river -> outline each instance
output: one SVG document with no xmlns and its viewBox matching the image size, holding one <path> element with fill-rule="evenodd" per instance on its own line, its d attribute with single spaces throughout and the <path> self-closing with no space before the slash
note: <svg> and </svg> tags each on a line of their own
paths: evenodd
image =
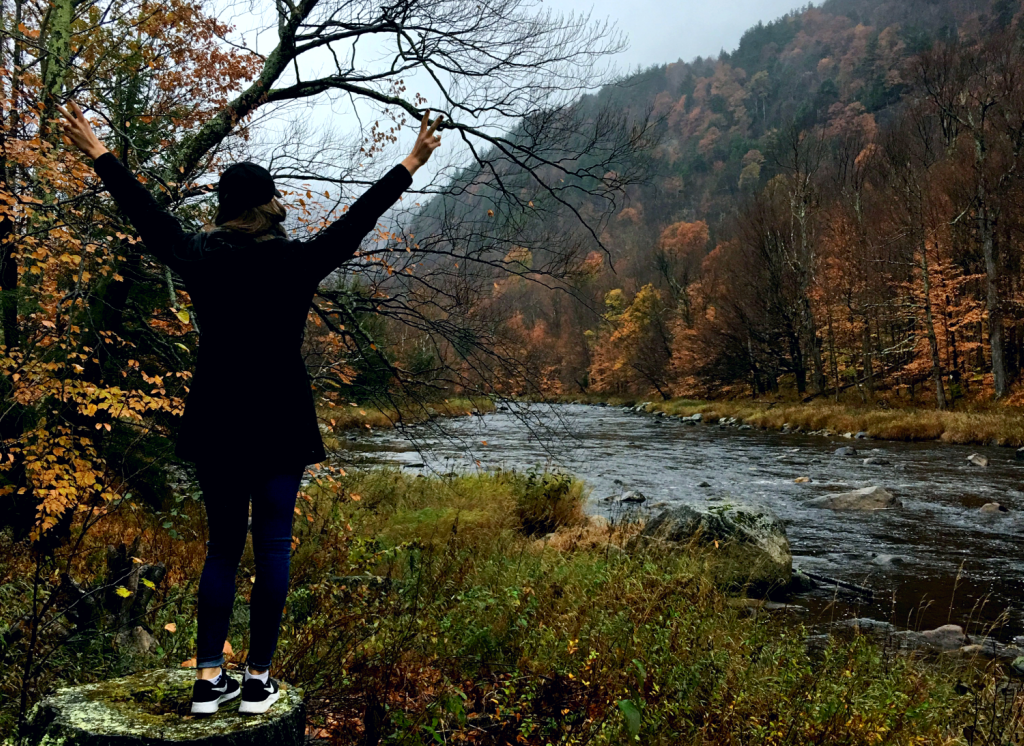
<svg viewBox="0 0 1024 746">
<path fill-rule="evenodd" d="M 648 498 L 642 510 L 652 514 L 668 505 L 710 505 L 728 498 L 769 506 L 785 523 L 796 567 L 870 587 L 876 592 L 873 602 L 823 588 L 799 598 L 813 624 L 853 616 L 868 616 L 913 629 L 926 629 L 952 622 L 1005 640 L 1024 633 L 1024 556 L 1020 541 L 1024 534 L 1024 462 L 1017 462 L 1013 449 L 860 440 L 686 424 L 677 419 L 629 413 L 617 408 L 574 405 L 533 405 L 520 411 L 450 419 L 397 431 L 382 431 L 344 441 L 344 463 L 393 464 L 416 471 L 442 473 L 480 468 L 560 468 L 577 474 L 593 487 L 588 512 L 621 516 L 622 506 L 602 499 L 636 489 Z M 810 498 L 876 485 L 886 488 L 902 501 L 903 509 L 870 513 L 830 511 L 807 506 Z M 982 514 L 980 506 L 997 501 L 1009 509 L 1008 513 Z M 973 452 L 989 457 L 987 469 L 967 463 Z M 843 445 L 858 448 L 859 458 L 834 455 Z M 863 458 L 884 458 L 890 465 L 867 466 Z M 810 483 L 795 483 L 799 477 L 810 477 Z"/>
</svg>

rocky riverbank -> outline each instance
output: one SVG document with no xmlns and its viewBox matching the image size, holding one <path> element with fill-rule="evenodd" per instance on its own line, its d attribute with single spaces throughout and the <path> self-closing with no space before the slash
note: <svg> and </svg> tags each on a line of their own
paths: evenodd
<svg viewBox="0 0 1024 746">
<path fill-rule="evenodd" d="M 699 401 L 684 399 L 664 401 L 641 401 L 610 397 L 586 397 L 577 399 L 564 398 L 566 402 L 626 408 L 651 414 L 686 418 L 700 413 L 705 421 L 717 424 L 726 423 L 784 432 L 856 437 L 908 442 L 919 441 L 940 441 L 949 443 L 1024 448 L 1024 409 L 1009 405 L 991 404 L 965 405 L 963 410 L 939 412 L 933 409 L 874 407 L 858 404 L 813 401 L 809 403 L 733 401 Z"/>
</svg>

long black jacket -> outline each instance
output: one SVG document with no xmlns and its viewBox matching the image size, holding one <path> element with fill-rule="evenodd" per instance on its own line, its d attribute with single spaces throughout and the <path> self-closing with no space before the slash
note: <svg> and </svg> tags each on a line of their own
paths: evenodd
<svg viewBox="0 0 1024 746">
<path fill-rule="evenodd" d="M 293 241 L 280 236 L 258 242 L 247 236 L 226 231 L 186 233 L 176 218 L 160 207 L 154 198 L 113 154 L 105 153 L 95 160 L 93 168 L 139 234 L 147 251 L 181 275 L 191 299 L 200 329 L 199 353 L 176 446 L 176 455 L 189 461 L 243 458 L 254 463 L 311 464 L 326 458 L 315 412 L 311 386 L 300 351 L 307 315 L 318 283 L 353 256 L 365 236 L 413 180 L 407 168 L 398 164 L 359 198 L 342 217 L 309 241 Z"/>
</svg>

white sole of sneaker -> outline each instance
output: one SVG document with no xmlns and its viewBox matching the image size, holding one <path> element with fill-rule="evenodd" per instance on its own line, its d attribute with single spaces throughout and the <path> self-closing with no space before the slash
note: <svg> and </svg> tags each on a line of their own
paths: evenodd
<svg viewBox="0 0 1024 746">
<path fill-rule="evenodd" d="M 264 714 L 280 697 L 279 691 L 258 702 L 248 702 L 243 700 L 239 707 L 238 713 L 242 714 Z"/>
<path fill-rule="evenodd" d="M 191 706 L 191 714 L 196 715 L 206 715 L 213 714 L 217 712 L 220 704 L 238 697 L 241 693 L 241 689 L 236 689 L 234 692 L 220 696 L 217 700 L 208 702 L 193 702 Z"/>
</svg>

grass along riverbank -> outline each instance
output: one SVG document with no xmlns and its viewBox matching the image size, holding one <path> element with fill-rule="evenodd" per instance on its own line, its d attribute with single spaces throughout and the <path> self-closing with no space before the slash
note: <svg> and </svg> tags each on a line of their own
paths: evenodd
<svg viewBox="0 0 1024 746">
<path fill-rule="evenodd" d="M 454 397 L 429 403 L 411 402 L 406 405 L 392 406 L 368 405 L 352 402 L 318 408 L 317 415 L 323 429 L 336 432 L 364 429 L 378 429 L 394 427 L 397 423 L 412 424 L 424 422 L 436 417 L 449 417 L 470 416 L 476 413 L 484 414 L 494 411 L 495 407 L 493 400 L 486 398 Z"/>
<path fill-rule="evenodd" d="M 764 614 L 750 619 L 708 581 L 708 555 L 684 554 L 655 562 L 621 550 L 637 526 L 612 526 L 583 517 L 585 488 L 570 476 L 546 474 L 488 473 L 445 480 L 412 476 L 396 470 L 373 470 L 320 479 L 303 491 L 296 514 L 292 580 L 274 674 L 305 689 L 311 733 L 337 744 L 377 743 L 406 746 L 436 743 L 727 745 L 751 744 L 1001 744 L 1021 735 L 1020 707 L 993 707 L 1000 670 L 994 663 L 981 675 L 952 659 L 929 663 L 893 653 L 859 638 L 809 653 L 805 631 L 797 622 Z M 193 654 L 195 586 L 202 565 L 204 532 L 198 500 L 185 498 L 169 535 L 165 514 L 143 518 L 137 510 L 111 514 L 92 532 L 71 566 L 75 578 L 87 578 L 92 551 L 140 536 L 139 559 L 166 562 L 169 571 L 146 622 L 160 644 L 155 654 L 137 658 L 111 652 L 101 629 L 55 649 L 43 670 L 39 692 L 72 679 L 81 682 L 182 662 Z M 230 629 L 231 667 L 241 664 L 247 647 L 247 598 L 255 569 L 249 548 L 239 570 L 240 591 Z M 0 567 L 5 604 L 14 619 L 31 603 L 30 588 L 17 583 L 19 555 L 4 552 Z M 0 689 L 13 693 L 19 684 L 17 665 L 0 672 Z M 0 725 L 11 720 L 14 696 L 0 698 Z M 991 740 L 963 740 L 967 726 L 999 735 Z"/>
<path fill-rule="evenodd" d="M 786 425 L 806 431 L 829 430 L 837 434 L 865 432 L 872 438 L 899 441 L 926 441 L 933 440 L 961 444 L 1024 447 L 1024 409 L 1013 406 L 992 403 L 966 404 L 962 410 L 941 411 L 925 408 L 887 408 L 871 407 L 856 403 L 838 403 L 827 401 L 801 402 L 756 402 L 740 400 L 709 401 L 684 399 L 651 402 L 650 411 L 685 416 L 701 413 L 708 419 L 733 417 L 755 427 L 780 430 Z M 589 404 L 605 403 L 611 406 L 635 405 L 645 400 L 634 398 L 612 397 L 561 397 L 560 402 L 578 401 Z"/>
</svg>

